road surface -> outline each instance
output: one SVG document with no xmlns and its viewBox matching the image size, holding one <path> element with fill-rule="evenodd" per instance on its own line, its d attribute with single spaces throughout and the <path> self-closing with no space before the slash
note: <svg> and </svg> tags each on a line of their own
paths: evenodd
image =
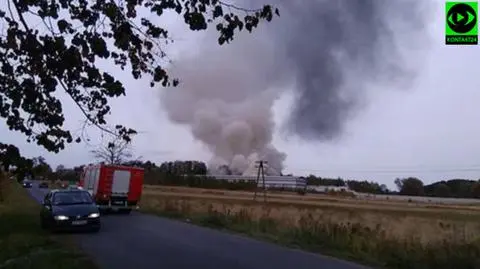
<svg viewBox="0 0 480 269">
<path fill-rule="evenodd" d="M 110 215 L 102 217 L 102 230 L 96 234 L 79 234 L 75 235 L 83 250 L 103 269 L 192 269 L 196 268 L 209 269 L 367 269 L 367 267 L 328 257 L 287 248 L 237 235 L 230 234 L 181 222 L 135 212 L 130 215 Z M 31 195 L 40 202 L 47 190 L 38 188 L 36 183 L 30 190 Z"/>
</svg>

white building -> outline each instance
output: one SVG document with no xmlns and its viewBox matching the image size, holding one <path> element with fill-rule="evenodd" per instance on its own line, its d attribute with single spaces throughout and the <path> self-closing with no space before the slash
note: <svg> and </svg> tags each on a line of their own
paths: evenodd
<svg viewBox="0 0 480 269">
<path fill-rule="evenodd" d="M 290 176 L 265 176 L 265 188 L 277 188 L 298 189 L 302 189 L 306 187 L 306 180 L 298 177 Z M 229 175 L 208 175 L 220 180 L 235 181 L 253 181 L 253 182 L 257 181 L 257 176 Z M 263 188 L 263 181 L 261 175 L 258 183 L 258 187 Z"/>
</svg>

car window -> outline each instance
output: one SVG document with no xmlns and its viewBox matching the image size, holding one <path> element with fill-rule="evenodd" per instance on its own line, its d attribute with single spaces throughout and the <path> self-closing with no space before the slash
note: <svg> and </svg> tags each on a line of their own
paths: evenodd
<svg viewBox="0 0 480 269">
<path fill-rule="evenodd" d="M 64 205 L 83 204 L 90 204 L 94 202 L 88 192 L 77 191 L 73 191 L 71 192 L 61 192 L 55 193 L 52 200 L 52 204 L 57 205 Z"/>
</svg>

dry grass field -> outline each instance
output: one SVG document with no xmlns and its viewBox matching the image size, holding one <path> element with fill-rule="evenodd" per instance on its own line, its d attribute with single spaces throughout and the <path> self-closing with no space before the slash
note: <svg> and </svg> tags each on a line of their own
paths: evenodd
<svg viewBox="0 0 480 269">
<path fill-rule="evenodd" d="M 398 216 L 398 214 L 418 215 L 425 217 L 426 215 L 436 217 L 443 216 L 457 220 L 463 219 L 474 220 L 480 220 L 480 205 L 444 204 L 437 204 L 421 202 L 410 202 L 398 200 L 375 200 L 349 197 L 335 196 L 323 194 L 313 194 L 299 195 L 295 193 L 274 191 L 267 193 L 267 199 L 268 205 L 285 206 L 307 209 L 334 209 L 338 211 L 355 209 L 361 211 L 375 211 L 387 214 L 393 214 Z M 143 191 L 144 197 L 153 198 L 157 196 L 177 198 L 194 199 L 198 199 L 212 201 L 219 203 L 236 203 L 242 205 L 253 203 L 254 192 L 240 191 L 214 190 L 198 188 L 163 186 L 152 186 L 146 185 Z M 257 201 L 263 201 L 263 192 L 257 192 Z"/>
<path fill-rule="evenodd" d="M 253 201 L 253 193 L 249 192 L 200 189 L 196 188 L 161 186 L 145 186 L 141 206 L 143 210 L 176 217 L 210 226 L 215 226 L 253 235 L 337 256 L 349 258 L 389 268 L 480 268 L 480 205 L 456 205 L 408 202 L 396 200 L 390 201 L 368 200 L 357 198 L 348 198 L 316 194 L 299 195 L 295 193 L 268 193 L 267 202 L 263 203 L 263 194 L 258 192 L 257 201 Z"/>
</svg>

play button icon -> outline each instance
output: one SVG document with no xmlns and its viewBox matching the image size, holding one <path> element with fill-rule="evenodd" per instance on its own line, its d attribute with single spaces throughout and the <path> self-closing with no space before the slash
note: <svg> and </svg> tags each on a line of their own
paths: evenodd
<svg viewBox="0 0 480 269">
<path fill-rule="evenodd" d="M 449 9 L 447 16 L 447 24 L 455 33 L 459 34 L 463 34 L 467 33 L 473 29 L 477 25 L 477 20 L 476 11 L 470 6 L 464 3 L 458 3 Z"/>
<path fill-rule="evenodd" d="M 460 14 L 460 13 L 456 13 L 456 21 L 459 22 L 465 17 Z"/>
</svg>

